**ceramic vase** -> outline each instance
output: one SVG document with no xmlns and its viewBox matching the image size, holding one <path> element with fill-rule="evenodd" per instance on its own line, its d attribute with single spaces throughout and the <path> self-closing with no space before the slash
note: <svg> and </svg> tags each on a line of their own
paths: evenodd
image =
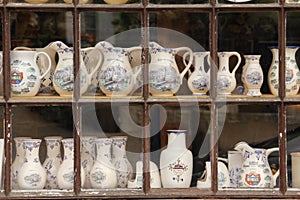
<svg viewBox="0 0 300 200">
<path fill-rule="evenodd" d="M 286 69 L 285 70 L 285 78 L 286 96 L 290 96 L 295 95 L 297 94 L 299 90 L 300 74 L 299 69 L 297 65 L 295 55 L 299 47 L 295 46 L 287 46 L 286 48 L 285 65 Z M 271 51 L 273 56 L 271 66 L 269 69 L 268 74 L 268 85 L 270 90 L 273 95 L 278 96 L 279 82 L 279 51 L 278 47 L 271 47 L 270 49 Z"/>
<path fill-rule="evenodd" d="M 41 142 L 41 139 L 25 139 L 23 142 L 25 149 L 25 157 L 24 162 L 17 176 L 18 182 L 20 189 L 27 189 L 31 190 L 36 189 L 43 189 L 45 185 L 46 181 L 46 172 L 41 163 L 39 157 L 39 150 Z"/>
<path fill-rule="evenodd" d="M 19 187 L 17 177 L 20 169 L 24 162 L 25 156 L 25 148 L 23 144 L 24 139 L 30 139 L 30 137 L 15 137 L 14 139 L 16 151 L 15 158 L 11 166 L 11 179 L 12 185 L 11 183 L 12 189 L 19 189 Z"/>
<path fill-rule="evenodd" d="M 236 87 L 236 82 L 235 73 L 239 66 L 241 62 L 241 57 L 239 53 L 237 52 L 218 52 L 219 62 L 219 69 L 217 73 L 217 88 L 218 94 L 223 95 L 231 95 L 231 93 Z M 230 68 L 229 64 L 230 58 L 231 57 L 234 56 L 237 58 L 237 62 L 232 71 L 230 73 Z"/>
<path fill-rule="evenodd" d="M 131 164 L 127 158 L 126 151 L 127 136 L 116 136 L 111 138 L 113 139 L 112 143 L 112 162 L 116 170 L 117 174 L 117 187 L 122 188 L 126 188 L 129 180 L 131 179 L 133 170 Z"/>
<path fill-rule="evenodd" d="M 58 170 L 57 175 L 57 182 L 60 189 L 73 189 L 74 183 L 74 139 L 72 138 L 67 138 L 62 140 L 63 147 L 64 151 L 64 156 L 63 161 Z M 81 175 L 80 173 L 81 181 L 81 188 L 84 184 L 85 180 L 85 178 L 84 170 L 81 166 Z"/>
<path fill-rule="evenodd" d="M 96 141 L 97 157 L 95 163 L 92 168 L 90 175 L 90 181 L 93 188 L 98 188 L 102 189 L 107 188 L 116 188 L 118 183 L 117 178 L 117 174 L 115 168 L 111 162 L 111 151 L 112 139 L 108 138 L 97 138 Z"/>
<path fill-rule="evenodd" d="M 81 142 L 82 142 L 81 155 L 81 164 L 85 172 L 85 179 L 84 188 L 91 188 L 90 176 L 90 172 L 94 164 L 95 156 L 95 140 L 96 138 L 92 136 L 83 136 Z"/>
<path fill-rule="evenodd" d="M 190 187 L 192 175 L 193 167 L 193 157 L 191 151 L 186 148 L 186 136 L 187 130 L 168 130 L 168 141 L 167 148 L 162 151 L 160 157 L 160 170 L 162 186 L 165 188 L 186 188 Z"/>
<path fill-rule="evenodd" d="M 60 166 L 62 162 L 61 151 L 61 143 L 62 137 L 60 136 L 48 136 L 50 137 L 45 137 L 44 139 L 46 143 L 47 153 L 45 161 L 43 162 L 43 166 L 46 171 L 46 181 L 45 188 L 48 189 L 58 189 L 57 176 L 58 169 Z"/>
<path fill-rule="evenodd" d="M 245 59 L 245 65 L 243 66 L 242 77 L 242 82 L 244 83 L 245 93 L 246 95 L 251 96 L 260 96 L 262 95 L 260 91 L 260 89 L 263 83 L 263 72 L 261 66 L 259 62 L 261 55 L 244 55 Z"/>
<path fill-rule="evenodd" d="M 188 86 L 191 92 L 195 95 L 207 95 L 205 94 L 209 91 L 210 83 L 210 69 L 206 70 L 205 63 L 205 58 L 207 58 L 207 62 L 208 64 L 210 63 L 209 58 L 210 52 L 194 52 L 194 69 L 193 73 L 189 76 L 188 82 Z"/>
</svg>

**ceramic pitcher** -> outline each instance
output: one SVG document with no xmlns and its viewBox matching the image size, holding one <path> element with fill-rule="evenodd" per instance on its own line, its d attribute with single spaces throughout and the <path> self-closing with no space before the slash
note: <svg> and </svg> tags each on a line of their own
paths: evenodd
<svg viewBox="0 0 300 200">
<path fill-rule="evenodd" d="M 99 86 L 101 90 L 105 95 L 110 96 L 125 96 L 129 94 L 133 89 L 136 83 L 137 76 L 140 72 L 141 68 L 134 73 L 132 68 L 130 64 L 128 55 L 133 51 L 137 50 L 141 51 L 141 47 L 135 47 L 127 48 L 115 47 L 107 41 L 102 41 L 97 43 L 95 47 L 101 50 L 104 56 L 104 61 L 99 72 L 98 76 Z"/>
<path fill-rule="evenodd" d="M 156 96 L 173 96 L 179 89 L 182 83 L 184 75 L 187 73 L 193 61 L 193 53 L 191 49 L 187 47 L 169 48 L 165 48 L 155 42 L 149 42 L 149 50 L 151 58 L 151 61 L 149 65 L 149 70 L 150 72 L 149 77 L 150 91 L 151 95 Z M 189 59 L 188 63 L 184 62 L 185 68 L 180 74 L 175 58 L 176 54 L 180 54 L 178 53 L 182 53 L 186 56 L 182 56 L 183 59 L 188 57 Z"/>
<path fill-rule="evenodd" d="M 11 64 L 11 88 L 12 96 L 35 96 L 38 92 L 41 85 L 41 80 L 49 73 L 51 66 L 51 61 L 49 55 L 44 52 L 28 51 L 23 50 L 21 51 L 17 50 L 13 50 L 10 54 Z M 46 57 L 48 61 L 48 65 L 45 67 L 47 68 L 43 74 L 39 73 L 41 72 L 37 63 L 38 61 L 38 57 L 42 55 Z"/>
<path fill-rule="evenodd" d="M 193 66 L 194 64 L 194 69 L 193 73 L 189 76 L 188 81 L 188 86 L 191 91 L 194 95 L 207 95 L 205 94 L 209 91 L 210 83 L 210 71 L 209 67 L 207 71 L 206 72 L 205 62 L 205 58 L 207 58 L 207 62 L 208 64 L 210 63 L 209 58 L 210 52 L 194 52 L 193 57 L 194 55 L 194 59 Z"/>
<path fill-rule="evenodd" d="M 236 86 L 236 82 L 235 73 L 239 66 L 241 62 L 241 57 L 239 53 L 237 52 L 218 52 L 219 62 L 219 69 L 217 75 L 217 86 L 218 94 L 223 95 L 230 95 L 233 90 L 234 90 Z M 237 58 L 237 62 L 232 71 L 230 73 L 229 64 L 229 60 L 231 56 L 236 56 Z"/>
<path fill-rule="evenodd" d="M 76 77 L 74 77 L 74 57 L 73 59 L 74 50 L 72 47 L 68 47 L 67 45 L 60 41 L 57 41 L 50 43 L 50 47 L 56 51 L 58 55 L 58 60 L 54 74 L 53 79 L 53 86 L 57 93 L 61 96 L 72 96 L 74 88 L 74 81 L 76 81 Z M 103 57 L 100 51 L 93 47 L 81 49 L 80 54 L 80 68 L 79 72 L 80 76 L 80 94 L 84 94 L 87 90 L 91 83 L 92 76 L 94 75 L 99 68 L 102 62 Z M 87 70 L 84 62 L 84 58 L 87 59 L 86 57 L 89 51 L 93 51 L 98 52 L 97 57 L 93 58 L 87 58 L 90 59 L 96 59 L 97 61 L 90 73 Z"/>
<path fill-rule="evenodd" d="M 219 161 L 218 162 L 218 187 L 220 188 L 229 187 L 230 185 L 230 180 L 228 170 L 226 166 L 223 162 Z M 204 178 L 197 181 L 197 188 L 210 188 L 211 186 L 211 163 L 210 161 L 206 161 L 205 171 Z M 219 160 L 221 160 L 220 158 Z"/>
<path fill-rule="evenodd" d="M 250 147 L 246 142 L 240 142 L 235 145 L 234 149 L 240 152 L 243 157 L 243 161 L 242 168 L 239 175 L 239 187 L 262 188 L 273 188 L 276 184 L 276 180 L 279 174 L 279 170 L 273 175 L 270 167 L 268 161 L 268 157 L 272 152 L 279 151 L 279 148 L 272 148 L 268 149 L 254 148 Z"/>
<path fill-rule="evenodd" d="M 55 59 L 56 51 L 50 47 L 50 44 L 48 44 L 48 45 L 42 48 L 32 48 L 20 46 L 13 49 L 16 50 L 26 50 L 31 51 L 44 52 L 50 57 L 51 63 L 50 62 L 51 66 L 49 73 L 45 73 L 47 74 L 41 79 L 41 85 L 39 89 L 39 95 L 52 95 L 56 92 L 55 91 L 53 87 L 53 75 L 56 67 L 56 63 Z M 39 67 L 42 74 L 43 74 L 47 71 L 49 63 L 48 57 L 42 56 L 38 56 L 37 61 Z"/>
<path fill-rule="evenodd" d="M 242 82 L 244 83 L 245 93 L 246 95 L 251 96 L 260 96 L 262 95 L 260 91 L 260 89 L 263 83 L 263 72 L 261 66 L 259 62 L 261 55 L 244 55 L 245 59 L 245 65 L 243 66 L 242 77 Z"/>
<path fill-rule="evenodd" d="M 295 46 L 288 46 L 286 47 L 285 72 L 285 78 L 286 96 L 296 95 L 299 92 L 300 74 L 299 69 L 297 65 L 295 55 L 299 47 Z M 269 69 L 268 74 L 268 82 L 269 88 L 272 94 L 276 96 L 278 96 L 279 83 L 279 51 L 278 47 L 270 47 L 273 56 L 271 66 Z"/>
<path fill-rule="evenodd" d="M 292 175 L 292 187 L 295 188 L 300 188 L 300 172 L 299 168 L 300 162 L 300 152 L 292 152 L 290 153 L 291 157 L 291 161 L 292 167 L 291 165 Z"/>
</svg>

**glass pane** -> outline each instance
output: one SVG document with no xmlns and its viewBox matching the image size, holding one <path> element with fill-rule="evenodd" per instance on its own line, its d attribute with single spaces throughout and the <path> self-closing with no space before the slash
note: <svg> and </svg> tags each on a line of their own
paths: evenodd
<svg viewBox="0 0 300 200">
<path fill-rule="evenodd" d="M 119 105 L 103 106 L 91 104 L 89 105 L 86 104 L 82 109 L 82 147 L 81 160 L 85 175 L 84 189 L 102 189 L 129 188 L 142 188 L 143 184 L 142 180 L 142 138 L 142 106 L 131 106 Z"/>
<path fill-rule="evenodd" d="M 62 94 L 60 82 L 63 78 L 67 79 L 64 83 L 63 87 L 68 87 L 69 95 L 71 96 L 73 88 L 73 82 L 72 78 L 73 68 L 69 67 L 66 71 L 71 73 L 61 78 L 61 73 L 58 73 L 61 68 L 62 64 L 56 65 L 62 62 L 61 53 L 56 54 L 59 50 L 56 41 L 59 41 L 60 46 L 65 43 L 64 49 L 68 49 L 69 61 L 73 66 L 73 54 L 71 49 L 73 40 L 72 16 L 71 12 L 44 13 L 24 12 L 12 12 L 11 29 L 11 35 L 12 39 L 11 43 L 13 51 L 11 53 L 11 73 L 12 97 L 19 96 L 52 95 Z"/>
<path fill-rule="evenodd" d="M 11 186 L 13 190 L 20 190 L 24 189 L 33 191 L 46 188 L 47 189 L 73 189 L 73 153 L 72 147 L 73 139 L 73 126 L 72 111 L 71 107 L 62 107 L 54 106 L 48 107 L 46 106 L 38 107 L 17 106 L 12 109 L 13 114 L 12 125 L 13 123 L 12 132 L 13 137 L 12 147 Z M 68 142 L 66 142 L 69 137 Z"/>
<path fill-rule="evenodd" d="M 86 53 L 84 59 L 85 67 L 87 68 L 88 74 L 92 74 L 92 83 L 88 90 L 89 95 L 93 94 L 96 96 L 100 95 L 105 96 L 116 96 L 137 95 L 141 95 L 141 89 L 142 85 L 141 70 L 141 38 L 140 19 L 138 13 L 124 13 L 102 12 L 85 12 L 81 14 L 82 22 L 81 27 L 82 31 L 81 38 L 83 48 L 82 50 Z M 100 51 L 91 51 L 91 48 L 95 48 Z M 80 85 L 84 88 L 84 83 Z M 137 78 L 140 81 L 136 81 Z"/>
<path fill-rule="evenodd" d="M 298 173 L 299 159 L 299 154 L 300 150 L 299 145 L 299 115 L 300 109 L 299 105 L 291 105 L 287 107 L 287 157 L 288 187 L 298 189 L 300 188 L 300 182 Z"/>
<path fill-rule="evenodd" d="M 299 64 L 300 62 L 299 57 L 299 53 L 298 48 L 299 50 L 300 39 L 298 35 L 299 31 L 295 29 L 296 25 L 299 21 L 298 19 L 299 15 L 299 13 L 295 12 L 288 12 L 287 16 L 287 20 L 286 41 L 287 45 L 286 50 L 286 82 L 286 96 L 290 96 L 297 95 L 299 92 L 299 85 L 300 79 Z"/>
<path fill-rule="evenodd" d="M 219 147 L 219 156 L 222 158 L 228 158 L 229 177 L 227 173 L 218 174 L 220 188 L 224 187 L 243 188 L 251 189 L 266 188 L 270 189 L 279 187 L 278 173 L 274 173 L 279 169 L 278 136 L 278 119 L 276 106 L 266 105 L 228 105 L 221 108 L 219 115 L 225 115 L 223 119 L 219 121 L 219 126 L 220 136 L 218 141 Z M 230 178 L 229 182 L 225 177 Z M 278 183 L 274 186 L 274 181 Z M 221 166 L 218 168 L 222 171 Z M 267 163 L 263 161 L 267 159 Z M 248 159 L 242 159 L 246 157 Z"/>
<path fill-rule="evenodd" d="M 278 36 L 277 32 L 278 28 L 277 16 L 276 13 L 250 13 L 219 13 L 218 18 L 219 22 L 218 26 L 219 34 L 218 48 L 220 53 L 219 56 L 219 64 L 224 66 L 218 70 L 223 70 L 220 74 L 220 82 L 218 82 L 218 89 L 221 93 L 232 94 L 245 94 L 249 96 L 260 96 L 261 94 L 271 94 L 278 95 L 278 79 L 276 79 L 276 70 L 274 69 L 277 64 L 276 57 L 278 54 L 275 47 L 278 46 Z M 234 76 L 234 80 L 229 80 L 228 83 L 221 81 L 222 75 L 223 74 Z M 254 69 L 247 69 L 250 64 Z M 221 53 L 230 51 L 235 53 Z M 240 60 L 236 59 L 240 56 Z"/>
<path fill-rule="evenodd" d="M 257 4 L 264 3 L 278 3 L 278 0 L 218 0 L 219 3 L 231 3 L 231 4 L 233 3 L 238 4 L 253 3 Z"/>
<path fill-rule="evenodd" d="M 162 4 L 194 4 L 203 3 L 207 3 L 210 1 L 206 0 L 150 0 L 151 3 Z"/>
</svg>

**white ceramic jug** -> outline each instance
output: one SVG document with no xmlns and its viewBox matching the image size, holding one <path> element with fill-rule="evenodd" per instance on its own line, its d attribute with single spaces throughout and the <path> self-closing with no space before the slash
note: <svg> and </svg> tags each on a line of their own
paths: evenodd
<svg viewBox="0 0 300 200">
<path fill-rule="evenodd" d="M 239 53 L 237 52 L 218 52 L 219 62 L 219 69 L 217 75 L 217 86 L 218 94 L 223 95 L 230 95 L 232 91 L 236 88 L 236 82 L 235 73 L 239 66 L 241 62 L 241 57 Z M 229 60 L 231 56 L 236 56 L 237 58 L 237 62 L 232 71 L 230 73 L 229 66 Z"/>
<path fill-rule="evenodd" d="M 129 94 L 133 89 L 136 83 L 137 76 L 141 70 L 141 68 L 134 72 L 130 64 L 128 55 L 133 51 L 137 50 L 141 51 L 141 47 L 135 47 L 127 48 L 115 47 L 107 41 L 101 41 L 94 46 L 99 49 L 100 49 L 104 56 L 104 61 L 99 72 L 98 76 L 99 86 L 101 90 L 105 95 L 110 96 L 125 96 Z"/>
<path fill-rule="evenodd" d="M 76 79 L 74 76 L 74 60 L 73 56 L 74 52 L 73 48 L 69 47 L 61 41 L 56 41 L 51 43 L 50 43 L 49 47 L 53 49 L 57 52 L 58 56 L 58 60 L 54 74 L 53 79 L 53 86 L 57 93 L 61 96 L 72 96 L 74 88 L 74 82 Z M 80 54 L 81 52 L 80 59 L 80 68 L 79 72 L 80 76 L 80 94 L 84 94 L 88 89 L 91 83 L 92 76 L 94 75 L 99 68 L 102 62 L 103 57 L 100 51 L 93 47 L 81 49 Z M 84 58 L 88 53 L 90 51 L 96 51 L 98 56 L 94 58 L 89 58 L 98 60 L 90 73 L 86 68 L 84 61 Z"/>
<path fill-rule="evenodd" d="M 11 90 L 12 96 L 26 96 L 30 97 L 35 96 L 38 92 L 41 85 L 41 80 L 49 73 L 51 66 L 51 61 L 49 56 L 45 52 L 41 52 L 20 50 L 14 50 L 10 52 L 11 65 Z M 37 64 L 37 60 L 39 55 L 45 56 L 48 60 L 47 70 L 41 76 L 40 70 Z"/>
<path fill-rule="evenodd" d="M 279 174 L 279 170 L 273 175 L 270 167 L 268 161 L 268 157 L 271 153 L 275 151 L 279 151 L 279 147 L 267 149 L 255 148 L 250 147 L 246 142 L 240 142 L 235 145 L 234 149 L 238 151 L 242 154 L 244 160 L 243 161 L 242 168 L 240 172 L 239 179 L 239 187 L 247 187 L 256 188 L 254 187 L 263 188 L 273 188 L 276 184 L 276 180 Z"/>
<path fill-rule="evenodd" d="M 173 96 L 179 89 L 182 83 L 184 76 L 188 71 L 193 61 L 193 53 L 191 49 L 187 47 L 169 48 L 165 48 L 161 46 L 155 42 L 149 42 L 149 50 L 151 57 L 151 61 L 149 65 L 149 72 L 150 70 L 149 79 L 150 91 L 151 95 L 156 96 Z M 185 68 L 180 74 L 179 72 L 177 64 L 174 57 L 180 53 L 184 53 L 183 54 L 182 58 L 189 58 L 188 63 L 184 62 Z"/>
<path fill-rule="evenodd" d="M 188 86 L 191 91 L 194 95 L 207 95 L 205 94 L 209 91 L 210 83 L 210 69 L 209 67 L 207 71 L 204 70 L 206 69 L 205 64 L 205 58 L 207 58 L 207 62 L 208 64 L 210 63 L 210 59 L 209 58 L 210 52 L 194 52 L 194 69 L 193 73 L 189 76 L 188 81 Z"/>
</svg>

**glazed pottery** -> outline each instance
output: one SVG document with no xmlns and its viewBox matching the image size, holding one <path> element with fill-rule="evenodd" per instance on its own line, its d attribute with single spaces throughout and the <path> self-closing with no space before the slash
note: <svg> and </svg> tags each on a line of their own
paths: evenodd
<svg viewBox="0 0 300 200">
<path fill-rule="evenodd" d="M 60 189 L 73 189 L 74 183 L 74 143 L 73 138 L 65 138 L 67 139 L 62 139 L 62 141 L 64 152 L 64 156 L 63 161 L 58 170 L 57 175 L 57 182 Z M 85 175 L 84 170 L 81 166 L 81 175 L 80 173 L 81 181 L 81 188 L 84 184 L 85 180 Z"/>
<path fill-rule="evenodd" d="M 19 189 L 19 187 L 17 177 L 21 167 L 23 165 L 25 157 L 25 148 L 23 144 L 24 139 L 30 139 L 30 137 L 15 137 L 14 139 L 16 151 L 15 158 L 11 166 L 11 183 L 12 189 Z"/>
<path fill-rule="evenodd" d="M 189 76 L 188 81 L 188 86 L 191 92 L 195 95 L 207 95 L 205 94 L 209 91 L 210 83 L 210 69 L 209 67 L 207 71 L 204 70 L 206 69 L 205 64 L 205 58 L 207 58 L 207 62 L 208 64 L 210 63 L 209 58 L 210 52 L 194 52 L 193 57 L 194 55 L 194 62 L 193 60 L 194 69 L 193 73 Z"/>
<path fill-rule="evenodd" d="M 128 159 L 127 160 L 126 150 L 127 136 L 114 136 L 116 137 L 112 137 L 112 162 L 116 170 L 117 174 L 117 187 L 122 188 L 126 188 L 127 186 L 128 180 L 130 180 L 132 176 L 133 171 L 132 166 Z"/>
<path fill-rule="evenodd" d="M 137 76 L 139 73 L 141 68 L 134 73 L 130 64 L 128 55 L 133 51 L 137 50 L 141 51 L 141 47 L 136 47 L 126 48 L 114 47 L 111 43 L 104 41 L 100 41 L 102 42 L 97 43 L 95 47 L 99 49 L 103 53 L 104 57 L 104 61 L 99 72 L 98 76 L 99 86 L 101 90 L 105 95 L 110 96 L 125 96 L 129 94 L 133 89 L 136 83 Z"/>
<path fill-rule="evenodd" d="M 27 50 L 31 51 L 44 52 L 50 57 L 51 63 L 51 67 L 49 73 L 45 73 L 47 74 L 41 79 L 41 85 L 39 89 L 38 95 L 52 95 L 56 92 L 55 91 L 53 87 L 53 83 L 52 81 L 54 72 L 56 67 L 56 63 L 55 59 L 56 51 L 51 48 L 50 49 L 50 45 L 45 46 L 47 47 L 41 48 L 37 48 L 21 47 L 17 47 L 13 49 L 16 50 Z M 46 57 L 42 55 L 39 55 L 37 59 L 37 63 L 39 67 L 42 74 L 43 74 L 47 71 L 49 63 L 48 57 Z"/>
<path fill-rule="evenodd" d="M 168 136 L 168 141 L 167 148 L 162 151 L 160 157 L 160 171 L 162 186 L 165 188 L 186 188 L 190 187 L 192 175 L 193 167 L 193 157 L 191 151 L 186 148 L 186 138 L 187 130 L 167 130 Z"/>
<path fill-rule="evenodd" d="M 80 5 L 81 4 L 86 4 L 91 3 L 94 1 L 92 0 L 79 0 Z M 71 3 L 74 1 L 72 0 L 64 0 L 65 3 Z"/>
<path fill-rule="evenodd" d="M 296 95 L 297 94 L 299 90 L 300 74 L 299 69 L 297 65 L 295 55 L 299 47 L 295 46 L 287 46 L 285 50 L 286 50 L 285 61 L 285 82 L 286 96 Z M 276 96 L 278 96 L 279 83 L 279 51 L 278 47 L 270 47 L 271 53 L 272 51 L 273 57 L 272 62 L 268 72 L 268 82 L 269 88 L 272 94 Z"/>
<path fill-rule="evenodd" d="M 74 52 L 73 48 L 69 47 L 60 41 L 56 41 L 51 43 L 49 47 L 53 49 L 57 52 L 58 56 L 58 60 L 54 74 L 53 79 L 53 85 L 56 92 L 61 96 L 72 96 L 74 88 L 74 82 L 76 79 L 74 76 L 74 67 L 73 56 Z M 91 79 L 94 74 L 99 68 L 102 61 L 102 55 L 100 51 L 93 47 L 85 48 L 80 50 L 80 68 L 79 72 L 80 76 L 80 95 L 86 92 L 91 83 Z M 85 58 L 86 59 L 95 59 L 97 60 L 96 64 L 93 68 L 90 73 L 87 70 L 84 62 L 84 57 L 88 54 L 89 51 L 93 51 L 98 52 L 97 54 L 98 56 L 94 58 Z"/>
<path fill-rule="evenodd" d="M 143 186 L 143 161 L 137 161 L 136 164 L 136 176 L 134 180 L 129 180 L 128 183 L 128 188 L 142 188 Z M 158 167 L 157 166 L 154 162 L 150 161 L 150 188 L 161 188 L 161 181 Z"/>
<path fill-rule="evenodd" d="M 238 187 L 239 185 L 239 178 L 240 172 L 242 168 L 243 160 L 242 154 L 240 152 L 236 151 L 228 151 L 228 168 L 230 179 L 230 187 Z"/>
<path fill-rule="evenodd" d="M 46 181 L 45 188 L 48 189 L 58 189 L 57 176 L 57 172 L 62 162 L 61 151 L 61 143 L 62 137 L 60 136 L 49 136 L 44 138 L 44 139 L 46 143 L 47 153 L 45 161 L 43 162 L 43 166 L 46 171 Z"/>
<path fill-rule="evenodd" d="M 128 0 L 104 0 L 105 3 L 110 4 L 124 4 L 128 2 Z"/>
<path fill-rule="evenodd" d="M 270 167 L 268 161 L 268 155 L 275 151 L 279 151 L 279 148 L 263 149 L 250 147 L 246 142 L 240 142 L 235 145 L 234 149 L 241 153 L 243 157 L 243 162 L 241 170 L 239 176 L 239 187 L 262 188 L 273 188 L 276 184 L 276 180 L 279 174 L 279 170 L 273 175 Z"/>
<path fill-rule="evenodd" d="M 230 180 L 228 170 L 226 166 L 223 162 L 219 161 L 218 162 L 218 187 L 221 188 L 229 187 L 230 185 Z M 210 161 L 206 161 L 205 172 L 205 176 L 202 181 L 201 179 L 197 181 L 197 188 L 211 188 L 211 163 Z"/>
<path fill-rule="evenodd" d="M 85 179 L 84 188 L 91 188 L 90 176 L 90 172 L 94 164 L 95 156 L 95 141 L 96 137 L 90 136 L 83 136 L 81 140 L 82 143 L 81 148 L 81 164 L 85 172 Z"/>
<path fill-rule="evenodd" d="M 38 189 L 43 189 L 45 185 L 46 181 L 46 172 L 41 163 L 39 157 L 39 150 L 41 142 L 41 139 L 24 139 L 23 144 L 24 144 L 25 152 L 25 157 L 24 162 L 18 173 L 17 178 L 20 189 L 27 189 L 31 190 Z"/>
<path fill-rule="evenodd" d="M 217 75 L 217 88 L 218 94 L 223 95 L 231 95 L 231 93 L 236 87 L 236 82 L 235 73 L 239 66 L 241 62 L 241 57 L 239 53 L 237 52 L 218 52 L 219 62 L 219 69 Z M 232 71 L 230 73 L 229 66 L 229 60 L 231 56 L 236 56 L 237 58 L 237 62 Z"/>
<path fill-rule="evenodd" d="M 299 169 L 300 163 L 300 152 L 294 152 L 290 153 L 291 157 L 291 161 L 292 167 L 291 165 L 292 175 L 292 187 L 295 188 L 300 188 L 300 173 Z"/>
<path fill-rule="evenodd" d="M 242 81 L 244 85 L 245 90 L 245 94 L 249 96 L 260 96 L 262 95 L 260 91 L 260 89 L 263 83 L 263 72 L 261 66 L 259 62 L 261 55 L 244 55 L 245 59 L 245 65 L 243 66 L 242 77 Z"/>
<path fill-rule="evenodd" d="M 193 53 L 191 49 L 187 47 L 171 48 L 165 48 L 161 46 L 155 42 L 149 42 L 149 52 L 151 57 L 151 61 L 149 65 L 149 83 L 150 87 L 149 89 L 152 96 L 173 96 L 179 89 L 182 83 L 184 75 L 187 73 L 193 61 Z M 176 55 L 179 55 L 179 53 L 183 53 L 182 59 L 189 58 L 188 63 L 184 62 L 185 68 L 180 74 L 178 68 L 175 58 Z"/>
<path fill-rule="evenodd" d="M 41 85 L 41 80 L 49 73 L 51 66 L 51 61 L 49 56 L 45 52 L 27 51 L 21 51 L 15 50 L 10 52 L 11 65 L 10 63 L 11 71 L 11 84 L 12 96 L 29 96 L 27 97 L 35 96 L 38 92 Z M 37 64 L 38 57 L 42 55 L 46 57 L 48 61 L 47 70 L 41 76 L 40 70 Z"/>
<path fill-rule="evenodd" d="M 111 162 L 111 151 L 112 139 L 108 138 L 98 138 L 97 140 L 96 138 L 97 157 L 90 174 L 90 181 L 93 188 L 100 188 L 102 189 L 107 188 L 116 188 L 118 183 L 117 178 L 117 174 L 115 168 Z"/>
</svg>

